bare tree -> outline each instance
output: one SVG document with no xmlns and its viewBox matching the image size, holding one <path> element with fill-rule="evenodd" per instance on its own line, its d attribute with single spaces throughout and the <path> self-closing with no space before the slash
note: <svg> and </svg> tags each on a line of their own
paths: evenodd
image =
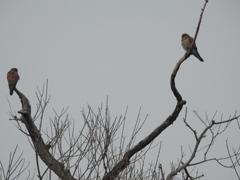
<svg viewBox="0 0 240 180">
<path fill-rule="evenodd" d="M 172 124 L 174 123 L 186 102 L 178 91 L 175 85 L 175 78 L 179 70 L 181 65 L 191 54 L 196 39 L 198 34 L 204 10 L 208 1 L 206 0 L 201 12 L 199 21 L 192 46 L 177 63 L 172 73 L 170 81 L 172 91 L 177 100 L 176 105 L 172 113 L 166 119 L 166 120 L 150 133 L 147 137 L 136 143 L 136 137 L 146 121 L 147 117 L 142 121 L 140 118 L 140 110 L 131 136 L 129 142 L 126 142 L 125 131 L 124 133 L 127 109 L 124 115 L 111 119 L 108 103 L 106 103 L 106 107 L 101 106 L 96 113 L 89 105 L 86 111 L 82 111 L 82 115 L 83 123 L 82 127 L 76 129 L 75 123 L 66 113 L 68 109 L 63 109 L 60 114 L 54 111 L 55 117 L 50 120 L 50 129 L 43 129 L 42 125 L 44 114 L 50 99 L 48 92 L 48 81 L 44 85 L 42 90 L 37 92 L 38 102 L 38 108 L 36 113 L 32 118 L 31 111 L 31 106 L 29 101 L 25 95 L 15 88 L 15 91 L 18 95 L 22 104 L 22 109 L 17 112 L 21 114 L 20 118 L 13 116 L 18 125 L 18 129 L 28 137 L 36 156 L 36 163 L 37 175 L 39 179 L 51 179 L 52 172 L 56 174 L 59 178 L 64 180 L 89 179 L 101 179 L 105 180 L 122 179 L 148 179 L 157 180 L 161 179 L 165 180 L 177 179 L 178 174 L 184 179 L 199 179 L 205 174 L 199 174 L 197 170 L 193 176 L 193 171 L 189 171 L 189 168 L 199 166 L 197 165 L 211 161 L 215 161 L 222 166 L 228 168 L 234 168 L 236 174 L 239 178 L 239 173 L 236 168 L 239 164 L 239 148 L 230 151 L 227 141 L 228 154 L 224 157 L 209 157 L 208 153 L 214 144 L 216 138 L 226 130 L 232 121 L 238 120 L 240 116 L 236 114 L 232 117 L 226 120 L 217 121 L 213 119 L 208 119 L 204 120 L 195 112 L 196 115 L 205 127 L 199 135 L 191 124 L 187 123 L 187 108 L 185 112 L 184 123 L 195 138 L 195 144 L 190 148 L 191 152 L 187 159 L 184 163 L 182 158 L 186 155 L 182 149 L 180 160 L 177 164 L 171 163 L 171 172 L 166 173 L 159 161 L 159 155 L 161 151 L 161 142 L 159 145 L 156 161 L 150 164 L 147 170 L 144 168 L 145 158 L 150 149 L 156 148 L 153 144 L 153 140 L 157 137 Z M 199 146 L 208 131 L 211 135 L 210 141 L 202 147 Z M 201 151 L 204 154 L 203 160 L 197 162 L 193 162 L 197 153 Z M 9 173 L 4 173 L 4 178 L 9 180 L 9 177 L 15 169 L 10 168 Z M 231 166 L 226 166 L 221 162 L 226 159 L 231 159 Z M 40 159 L 46 166 L 45 170 L 41 172 L 40 163 Z M 34 123 L 39 120 L 38 128 Z M 19 174 L 23 171 L 20 167 Z M 42 138 L 48 138 L 47 142 Z M 19 159 L 16 165 L 19 166 Z M 0 164 L 2 169 L 4 165 Z"/>
<path fill-rule="evenodd" d="M 26 159 L 22 158 L 23 151 L 16 159 L 16 154 L 18 146 L 17 145 L 12 154 L 12 151 L 9 156 L 9 163 L 5 172 L 4 167 L 1 161 L 0 162 L 0 179 L 4 178 L 4 180 L 10 180 L 18 179 L 23 172 L 28 168 L 29 164 L 28 162 L 28 165 L 25 165 L 25 160 Z M 28 179 L 30 175 L 30 173 L 27 178 Z"/>
</svg>

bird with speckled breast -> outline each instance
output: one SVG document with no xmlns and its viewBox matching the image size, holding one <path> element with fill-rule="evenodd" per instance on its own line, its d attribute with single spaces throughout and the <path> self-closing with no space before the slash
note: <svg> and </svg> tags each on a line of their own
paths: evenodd
<svg viewBox="0 0 240 180">
<path fill-rule="evenodd" d="M 9 86 L 10 94 L 11 95 L 12 95 L 17 83 L 20 78 L 18 74 L 18 69 L 16 68 L 12 68 L 7 74 L 7 78 Z"/>
<path fill-rule="evenodd" d="M 194 39 L 191 37 L 186 33 L 184 33 L 183 35 L 182 33 L 182 38 L 181 43 L 183 48 L 187 51 L 191 48 L 191 45 Z M 192 54 L 193 55 L 201 61 L 203 62 L 204 61 L 198 52 L 196 44 L 194 43 L 193 47 Z"/>
</svg>

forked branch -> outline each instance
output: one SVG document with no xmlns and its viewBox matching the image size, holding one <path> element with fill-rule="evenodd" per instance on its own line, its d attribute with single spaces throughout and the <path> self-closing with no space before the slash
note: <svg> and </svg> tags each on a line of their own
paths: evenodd
<svg viewBox="0 0 240 180">
<path fill-rule="evenodd" d="M 15 87 L 15 91 L 18 95 L 21 101 L 22 105 L 22 110 L 21 110 L 17 112 L 21 114 L 20 121 L 25 124 L 25 125 L 30 136 L 36 152 L 38 155 L 47 166 L 48 167 L 55 172 L 58 177 L 64 180 L 75 180 L 70 173 L 64 166 L 65 165 L 61 163 L 56 160 L 49 152 L 49 147 L 45 144 L 39 131 L 35 125 L 31 116 L 31 106 L 26 96 L 18 90 Z"/>
</svg>

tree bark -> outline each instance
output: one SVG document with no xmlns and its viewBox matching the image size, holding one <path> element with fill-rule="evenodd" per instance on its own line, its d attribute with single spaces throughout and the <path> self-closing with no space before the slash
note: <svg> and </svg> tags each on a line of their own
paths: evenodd
<svg viewBox="0 0 240 180">
<path fill-rule="evenodd" d="M 31 114 L 31 106 L 26 96 L 19 91 L 15 87 L 15 91 L 18 95 L 21 101 L 22 105 L 22 110 L 21 110 L 17 112 L 21 114 L 20 121 L 25 124 L 25 125 L 33 143 L 36 152 L 49 169 L 51 169 L 57 176 L 63 180 L 76 180 L 70 173 L 68 169 L 63 166 L 65 165 L 61 163 L 56 160 L 49 152 L 49 146 L 46 145 L 43 140 L 41 134 L 35 125 L 32 119 Z"/>
</svg>

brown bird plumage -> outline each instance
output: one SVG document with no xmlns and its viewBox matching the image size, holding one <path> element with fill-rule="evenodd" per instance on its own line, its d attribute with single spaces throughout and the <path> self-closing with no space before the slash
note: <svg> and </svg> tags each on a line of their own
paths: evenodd
<svg viewBox="0 0 240 180">
<path fill-rule="evenodd" d="M 187 34 L 185 32 L 183 35 L 182 33 L 182 38 L 181 43 L 183 48 L 187 51 L 191 48 L 191 45 L 194 39 Z M 193 47 L 192 54 L 201 61 L 203 62 L 205 60 L 203 60 L 198 52 L 196 44 L 194 43 Z"/>
<path fill-rule="evenodd" d="M 16 68 L 12 68 L 7 74 L 7 78 L 9 86 L 10 94 L 11 95 L 12 95 L 18 81 L 20 79 L 18 73 L 18 69 Z"/>
</svg>

